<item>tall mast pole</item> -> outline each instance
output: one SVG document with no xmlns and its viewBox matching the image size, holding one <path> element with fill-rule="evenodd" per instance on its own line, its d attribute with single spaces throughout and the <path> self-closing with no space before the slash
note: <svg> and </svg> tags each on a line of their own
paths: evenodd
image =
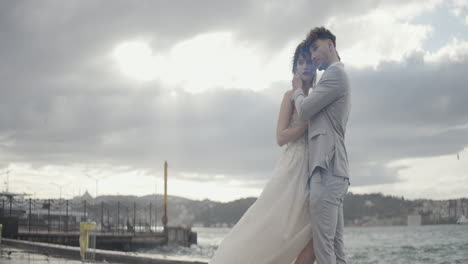
<svg viewBox="0 0 468 264">
<path fill-rule="evenodd" d="M 164 232 L 167 232 L 167 228 L 166 230 L 168 220 L 167 209 L 167 187 L 168 169 L 168 165 L 167 161 L 165 161 L 164 166 L 164 215 L 162 220 L 164 227 Z"/>
</svg>

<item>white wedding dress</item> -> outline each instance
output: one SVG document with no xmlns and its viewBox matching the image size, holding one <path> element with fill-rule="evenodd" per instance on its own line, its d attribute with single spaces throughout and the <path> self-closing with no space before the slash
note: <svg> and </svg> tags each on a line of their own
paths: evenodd
<svg viewBox="0 0 468 264">
<path fill-rule="evenodd" d="M 307 145 L 306 134 L 296 141 L 288 144 L 282 153 L 272 174 L 271 178 L 267 183 L 255 203 L 251 206 L 223 240 L 209 263 L 214 264 L 292 264 L 312 236 L 308 204 L 308 192 L 306 188 L 307 178 Z M 295 111 L 288 127 L 298 126 L 300 121 Z"/>
</svg>

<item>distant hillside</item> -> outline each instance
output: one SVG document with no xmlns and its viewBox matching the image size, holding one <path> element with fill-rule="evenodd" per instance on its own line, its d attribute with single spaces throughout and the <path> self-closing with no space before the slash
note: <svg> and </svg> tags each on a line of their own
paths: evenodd
<svg viewBox="0 0 468 264">
<path fill-rule="evenodd" d="M 345 199 L 344 205 L 345 225 L 369 226 L 374 225 L 406 225 L 408 215 L 416 214 L 422 216 L 422 224 L 435 224 L 454 223 L 462 215 L 468 216 L 468 199 L 462 199 L 441 201 L 423 200 L 406 200 L 402 197 L 386 196 L 378 193 L 374 194 L 358 194 L 348 193 Z M 193 200 L 176 196 L 168 196 L 168 217 L 170 225 L 177 225 L 190 226 L 194 225 L 213 226 L 233 226 L 256 200 L 256 198 L 246 198 L 224 203 L 207 200 Z M 88 200 L 90 217 L 98 219 L 100 214 L 101 206 L 111 214 L 115 214 L 118 206 L 122 216 L 132 218 L 135 205 L 137 218 L 149 222 L 150 203 L 152 223 L 156 217 L 159 226 L 163 212 L 163 195 L 150 195 L 141 197 L 116 195 L 110 196 L 100 196 L 95 199 L 88 195 L 73 199 L 78 201 L 84 199 Z"/>
</svg>

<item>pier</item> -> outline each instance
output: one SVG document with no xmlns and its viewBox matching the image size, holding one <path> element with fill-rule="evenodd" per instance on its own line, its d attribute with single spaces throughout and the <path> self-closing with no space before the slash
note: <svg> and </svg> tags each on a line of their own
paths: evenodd
<svg viewBox="0 0 468 264">
<path fill-rule="evenodd" d="M 103 249 L 123 251 L 133 251 L 144 248 L 152 248 L 169 244 L 174 246 L 188 246 L 194 242 L 193 239 L 194 234 L 188 229 L 180 227 L 168 227 L 169 238 L 167 240 L 164 232 L 142 233 L 102 233 L 98 232 L 92 233 L 96 240 L 96 248 Z M 79 232 L 70 232 L 66 233 L 62 232 L 19 232 L 14 238 L 21 240 L 56 244 L 72 246 L 79 246 Z"/>
<path fill-rule="evenodd" d="M 155 214 L 156 206 L 151 203 L 140 209 L 135 202 L 132 204 L 118 201 L 111 203 L 107 202 L 91 203 L 86 200 L 37 200 L 16 198 L 10 194 L 7 199 L 3 199 L 0 209 L 0 222 L 3 226 L 3 237 L 38 242 L 51 243 L 72 246 L 78 246 L 79 230 L 79 223 L 86 221 L 96 222 L 97 229 L 91 234 L 96 237 L 96 248 L 125 251 L 131 251 L 143 248 L 150 248 L 164 245 L 188 247 L 197 243 L 197 235 L 188 227 L 164 225 L 156 226 Z"/>
<path fill-rule="evenodd" d="M 72 246 L 79 246 L 80 227 L 80 222 L 94 222 L 96 227 L 91 234 L 95 240 L 96 248 L 113 250 L 128 251 L 165 245 L 172 246 L 182 246 L 187 247 L 197 243 L 197 234 L 191 231 L 190 227 L 174 226 L 168 225 L 168 203 L 167 188 L 168 166 L 166 161 L 164 167 L 164 200 L 160 205 L 156 199 L 142 202 L 126 197 L 118 199 L 92 198 L 87 191 L 83 196 L 68 200 L 61 199 L 40 199 L 24 198 L 28 195 L 8 192 L 0 192 L 0 222 L 3 226 L 3 237 L 35 242 L 51 243 Z M 160 226 L 158 226 L 158 212 L 163 212 Z"/>
</svg>

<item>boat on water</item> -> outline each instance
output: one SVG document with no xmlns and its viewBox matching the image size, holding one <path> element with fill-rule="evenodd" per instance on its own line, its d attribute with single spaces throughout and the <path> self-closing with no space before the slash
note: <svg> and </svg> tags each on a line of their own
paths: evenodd
<svg viewBox="0 0 468 264">
<path fill-rule="evenodd" d="M 463 224 L 468 225 L 468 219 L 463 215 L 461 215 L 458 219 L 456 223 L 459 224 Z"/>
</svg>

